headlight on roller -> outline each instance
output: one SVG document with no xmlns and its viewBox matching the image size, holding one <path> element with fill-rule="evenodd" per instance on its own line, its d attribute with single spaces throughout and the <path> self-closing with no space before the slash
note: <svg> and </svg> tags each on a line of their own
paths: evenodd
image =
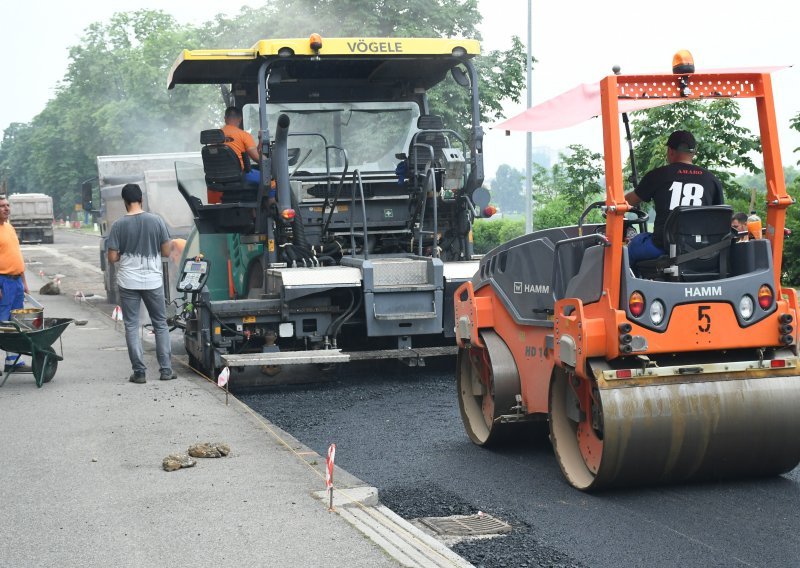
<svg viewBox="0 0 800 568">
<path fill-rule="evenodd" d="M 754 302 L 753 298 L 749 295 L 745 295 L 740 299 L 738 308 L 740 316 L 745 320 L 749 320 L 752 316 L 754 311 Z"/>
<path fill-rule="evenodd" d="M 649 312 L 650 318 L 653 324 L 657 326 L 661 324 L 664 318 L 665 312 L 665 306 L 661 301 L 656 299 L 650 305 Z"/>
</svg>

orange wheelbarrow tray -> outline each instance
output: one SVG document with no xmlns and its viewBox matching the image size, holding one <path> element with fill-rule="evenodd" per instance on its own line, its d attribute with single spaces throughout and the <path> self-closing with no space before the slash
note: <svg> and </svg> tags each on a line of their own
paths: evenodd
<svg viewBox="0 0 800 568">
<path fill-rule="evenodd" d="M 15 363 L 19 360 L 20 356 L 28 354 L 31 358 L 31 368 L 38 388 L 50 381 L 55 374 L 59 361 L 63 360 L 63 348 L 61 349 L 62 355 L 57 354 L 52 346 L 61 335 L 69 324 L 75 320 L 68 318 L 44 318 L 42 329 L 32 329 L 21 326 L 15 321 L 0 322 L 0 348 L 8 353 L 18 353 Z M 12 365 L 11 370 L 7 371 L 0 385 L 2 388 L 11 373 L 32 371 L 15 371 Z"/>
</svg>

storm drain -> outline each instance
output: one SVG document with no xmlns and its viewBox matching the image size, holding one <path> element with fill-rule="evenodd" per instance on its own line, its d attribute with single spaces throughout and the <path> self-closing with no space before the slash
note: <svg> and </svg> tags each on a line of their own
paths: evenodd
<svg viewBox="0 0 800 568">
<path fill-rule="evenodd" d="M 416 520 L 433 532 L 437 536 L 446 536 L 465 537 L 498 535 L 511 533 L 511 526 L 503 521 L 484 512 L 472 515 L 460 515 L 445 517 L 423 517 Z"/>
</svg>

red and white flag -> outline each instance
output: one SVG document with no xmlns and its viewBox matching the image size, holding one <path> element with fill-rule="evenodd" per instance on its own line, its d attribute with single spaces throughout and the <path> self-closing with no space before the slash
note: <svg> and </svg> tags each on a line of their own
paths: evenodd
<svg viewBox="0 0 800 568">
<path fill-rule="evenodd" d="M 123 321 L 123 317 L 121 307 L 116 305 L 112 311 L 111 317 L 113 321 Z"/>
<path fill-rule="evenodd" d="M 326 489 L 331 490 L 333 486 L 333 476 L 335 456 L 336 446 L 335 444 L 331 444 L 329 448 L 327 453 L 326 466 L 326 475 L 325 479 L 326 483 Z"/>
<path fill-rule="evenodd" d="M 217 382 L 219 387 L 224 387 L 228 382 L 230 374 L 229 368 L 226 365 L 219 374 Z"/>
</svg>

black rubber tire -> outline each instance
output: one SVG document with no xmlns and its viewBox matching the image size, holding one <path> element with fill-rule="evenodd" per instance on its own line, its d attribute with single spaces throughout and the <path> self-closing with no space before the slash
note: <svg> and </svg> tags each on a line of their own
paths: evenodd
<svg viewBox="0 0 800 568">
<path fill-rule="evenodd" d="M 39 350 L 32 358 L 32 368 L 34 376 L 38 375 L 42 368 L 42 384 L 47 383 L 52 380 L 56 372 L 58 365 L 58 361 L 55 356 L 46 357 L 48 353 Z M 47 358 L 46 364 L 45 362 L 45 358 Z"/>
</svg>

